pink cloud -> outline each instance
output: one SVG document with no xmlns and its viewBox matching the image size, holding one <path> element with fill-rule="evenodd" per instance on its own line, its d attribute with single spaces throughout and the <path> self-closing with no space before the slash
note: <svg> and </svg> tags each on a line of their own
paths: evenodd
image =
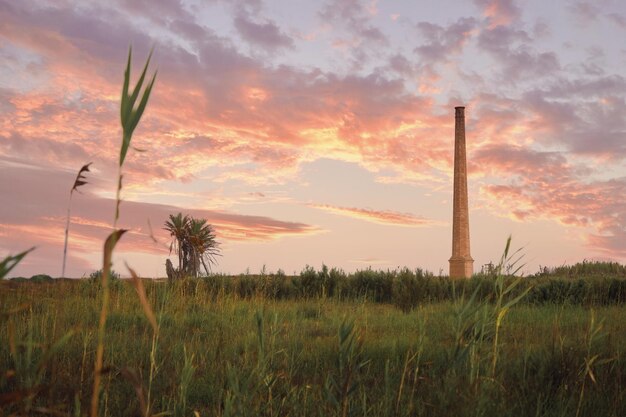
<svg viewBox="0 0 626 417">
<path fill-rule="evenodd" d="M 517 21 L 521 15 L 521 10 L 517 5 L 515 0 L 474 0 L 474 3 L 483 10 L 483 14 L 489 21 L 490 27 L 493 28 L 497 26 L 504 26 L 509 25 Z"/>
<path fill-rule="evenodd" d="M 375 210 L 350 207 L 343 207 L 320 204 L 310 204 L 309 206 L 337 214 L 355 218 L 379 224 L 410 227 L 416 227 L 431 226 L 437 224 L 434 221 L 408 213 L 402 213 L 389 210 Z"/>
<path fill-rule="evenodd" d="M 415 48 L 415 52 L 419 54 L 421 58 L 431 63 L 447 61 L 451 55 L 459 54 L 462 50 L 464 45 L 470 37 L 478 22 L 473 18 L 460 18 L 458 21 L 446 27 L 428 22 L 421 22 L 417 24 L 417 28 L 422 35 L 426 39 L 426 43 Z"/>
<path fill-rule="evenodd" d="M 27 167 L 5 162 L 0 164 L 0 176 L 10 180 L 0 182 L 0 194 L 13 204 L 0 206 L 0 217 L 2 221 L 2 249 L 11 252 L 16 252 L 32 246 L 38 246 L 38 255 L 33 258 L 50 265 L 60 261 L 64 237 L 65 211 L 69 189 L 72 183 L 72 173 L 51 169 Z M 297 222 L 288 222 L 262 216 L 243 215 L 224 211 L 206 210 L 188 210 L 170 205 L 123 201 L 121 207 L 121 216 L 117 227 L 129 229 L 119 247 L 120 252 L 128 251 L 167 255 L 167 234 L 161 227 L 170 214 L 175 214 L 181 211 L 199 218 L 204 218 L 214 226 L 220 241 L 265 241 L 291 236 L 298 236 L 319 233 L 319 227 Z M 96 196 L 85 188 L 84 193 L 75 196 L 73 203 L 72 220 L 70 228 L 70 253 L 76 258 L 81 258 L 90 253 L 99 253 L 105 237 L 110 233 L 114 204 L 113 200 Z M 69 271 L 79 277 L 85 270 L 79 270 L 78 266 L 84 267 L 86 261 L 80 260 Z M 149 220 L 153 226 L 153 232 L 162 244 L 155 245 L 150 237 Z M 89 177 L 90 186 L 99 182 L 94 171 Z"/>
<path fill-rule="evenodd" d="M 624 178 L 605 181 L 583 181 L 579 179 L 589 173 L 589 169 L 571 165 L 561 154 L 550 152 L 542 152 L 516 147 L 491 145 L 477 151 L 473 158 L 475 168 L 494 176 L 509 179 L 503 184 L 485 184 L 481 188 L 493 210 L 505 215 L 510 212 L 511 217 L 520 221 L 529 221 L 540 218 L 553 218 L 565 225 L 591 229 L 587 234 L 587 244 L 596 251 L 622 259 L 626 253 L 626 240 L 621 239 L 624 235 L 626 220 L 626 202 L 622 197 L 626 191 L 626 182 Z"/>
</svg>

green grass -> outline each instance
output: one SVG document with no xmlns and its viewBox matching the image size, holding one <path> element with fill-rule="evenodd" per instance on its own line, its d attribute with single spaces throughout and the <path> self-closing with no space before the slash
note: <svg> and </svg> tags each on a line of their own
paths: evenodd
<svg viewBox="0 0 626 417">
<path fill-rule="evenodd" d="M 622 306 L 587 307 L 573 304 L 514 305 L 499 330 L 497 367 L 492 375 L 493 331 L 477 335 L 474 319 L 494 306 L 478 302 L 476 315 L 462 316 L 460 308 L 467 305 L 469 299 L 422 304 L 407 314 L 392 305 L 363 299 L 342 301 L 335 297 L 294 300 L 277 300 L 257 295 L 242 300 L 236 293 L 214 295 L 208 282 L 201 280 L 169 284 L 145 282 L 147 297 L 157 316 L 160 331 L 154 344 L 153 330 L 130 283 L 122 282 L 111 287 L 110 310 L 106 326 L 103 385 L 99 414 L 109 416 L 137 415 L 148 398 L 151 413 L 167 411 L 177 415 L 221 416 L 226 415 L 310 415 L 427 416 L 469 415 L 538 416 L 585 415 L 626 416 L 624 353 L 626 349 L 626 313 Z M 86 415 L 90 398 L 101 295 L 97 284 L 84 280 L 37 284 L 0 282 L 0 303 L 3 313 L 0 331 L 0 397 L 21 391 L 25 397 L 1 406 L 2 413 L 55 410 L 65 415 Z M 595 336 L 589 327 L 592 310 L 603 327 Z M 592 357 L 593 382 L 584 366 Z M 468 331 L 459 335 L 455 330 L 460 321 Z M 343 326 L 344 336 L 343 345 L 338 335 Z"/>
</svg>

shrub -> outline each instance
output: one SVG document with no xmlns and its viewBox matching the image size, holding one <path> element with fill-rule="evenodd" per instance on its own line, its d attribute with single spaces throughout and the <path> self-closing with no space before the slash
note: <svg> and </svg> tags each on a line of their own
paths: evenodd
<svg viewBox="0 0 626 417">
<path fill-rule="evenodd" d="M 292 298 L 294 294 L 294 288 L 290 280 L 288 280 L 283 270 L 278 270 L 274 275 L 274 273 L 267 275 L 264 274 L 259 277 L 260 283 L 260 290 L 264 297 L 271 299 L 285 299 Z"/>
<path fill-rule="evenodd" d="M 102 278 L 103 271 L 101 268 L 100 270 L 94 271 L 90 273 L 88 279 L 93 282 L 100 282 Z M 118 280 L 121 278 L 120 274 L 113 270 L 111 270 L 110 273 L 109 277 L 111 281 Z"/>
<path fill-rule="evenodd" d="M 257 287 L 259 283 L 259 279 L 251 275 L 243 274 L 238 277 L 236 284 L 236 291 L 237 295 L 241 298 L 250 298 L 255 295 L 257 291 Z"/>
<path fill-rule="evenodd" d="M 45 274 L 36 274 L 38 275 L 33 275 L 30 279 L 31 282 L 41 283 L 44 282 L 53 282 L 53 278 L 49 275 Z"/>
<path fill-rule="evenodd" d="M 364 270 L 356 271 L 352 279 L 351 285 L 352 289 L 352 293 L 360 297 L 365 297 L 376 302 L 392 302 L 392 290 L 394 273 L 387 271 L 375 271 L 370 268 Z"/>
<path fill-rule="evenodd" d="M 314 267 L 307 265 L 300 273 L 298 277 L 293 277 L 292 282 L 297 291 L 299 296 L 303 298 L 321 297 L 323 286 L 321 276 L 316 271 Z"/>
<path fill-rule="evenodd" d="M 436 278 L 430 273 L 419 268 L 414 272 L 405 267 L 397 273 L 394 280 L 392 292 L 392 296 L 393 304 L 405 312 L 409 312 L 421 303 L 441 300 L 449 297 L 450 293 L 449 281 L 443 278 Z"/>
</svg>

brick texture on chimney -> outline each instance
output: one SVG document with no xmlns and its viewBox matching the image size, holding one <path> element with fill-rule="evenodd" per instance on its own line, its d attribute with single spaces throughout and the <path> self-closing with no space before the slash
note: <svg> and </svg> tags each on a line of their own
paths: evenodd
<svg viewBox="0 0 626 417">
<path fill-rule="evenodd" d="M 452 256 L 449 260 L 450 266 L 450 278 L 468 278 L 472 276 L 473 272 L 473 260 L 470 254 L 469 218 L 467 180 L 466 148 L 465 139 L 465 120 L 464 107 L 455 107 L 455 143 L 454 166 L 453 211 L 453 226 L 452 249 Z"/>
</svg>

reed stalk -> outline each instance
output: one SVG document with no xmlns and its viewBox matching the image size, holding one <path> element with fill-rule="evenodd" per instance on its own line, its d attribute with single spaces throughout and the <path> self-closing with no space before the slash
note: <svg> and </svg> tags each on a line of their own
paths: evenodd
<svg viewBox="0 0 626 417">
<path fill-rule="evenodd" d="M 147 104 L 156 77 L 155 73 L 143 92 L 141 100 L 135 108 L 135 104 L 141 90 L 152 53 L 148 57 L 142 73 L 133 91 L 129 95 L 130 73 L 132 49 L 129 49 L 127 64 L 124 76 L 124 81 L 121 100 L 120 113 L 123 132 L 119 158 L 115 212 L 113 224 L 113 231 L 106 240 L 104 246 L 102 285 L 102 306 L 100 314 L 97 337 L 96 359 L 94 365 L 94 381 L 91 402 L 90 417 L 98 417 L 99 400 L 101 377 L 103 366 L 104 342 L 109 300 L 109 279 L 113 251 L 117 243 L 126 230 L 117 228 L 117 222 L 119 218 L 119 208 L 121 203 L 122 175 L 122 168 L 132 139 L 132 135 L 139 122 Z"/>
</svg>

